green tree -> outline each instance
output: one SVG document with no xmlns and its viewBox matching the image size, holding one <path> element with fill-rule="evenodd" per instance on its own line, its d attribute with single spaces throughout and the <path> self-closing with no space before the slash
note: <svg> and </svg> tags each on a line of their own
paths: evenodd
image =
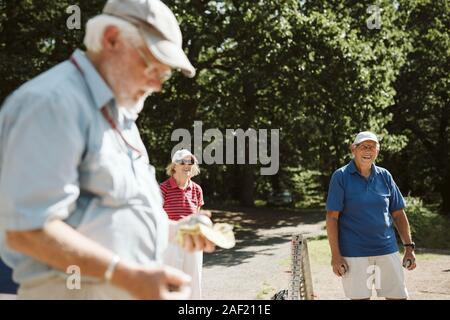
<svg viewBox="0 0 450 320">
<path fill-rule="evenodd" d="M 265 1 L 256 6 L 250 1 L 173 1 L 167 2 L 179 15 L 190 58 L 198 68 L 198 75 L 194 81 L 176 77 L 172 87 L 161 95 L 151 97 L 141 123 L 149 128 L 147 141 L 157 142 L 157 150 L 164 150 L 163 158 L 168 160 L 170 133 L 173 129 L 185 127 L 190 128 L 194 120 L 202 120 L 205 128 L 218 128 L 223 132 L 228 128 L 256 129 L 265 128 L 279 128 L 272 123 L 285 98 L 280 94 L 279 84 L 292 72 L 284 67 L 284 58 L 289 47 L 292 43 L 291 21 L 297 13 L 297 1 Z M 208 167 L 208 171 L 226 175 L 218 182 L 227 187 L 221 187 L 222 194 L 234 194 L 244 205 L 253 205 L 256 165 L 251 165 L 226 167 L 222 166 Z M 172 115 L 169 126 L 158 121 L 169 111 Z M 157 141 L 161 135 L 161 130 L 168 130 L 164 134 L 166 141 L 158 143 Z"/>
<path fill-rule="evenodd" d="M 104 1 L 94 0 L 90 1 L 86 0 L 75 1 L 63 0 L 56 1 L 44 0 L 2 0 L 0 4 L 0 72 L 2 76 L 0 90 L 0 103 L 14 90 L 23 83 L 60 62 L 68 58 L 75 48 L 81 47 L 84 33 L 84 25 L 88 18 L 101 12 Z M 81 29 L 67 29 L 67 21 L 72 14 L 65 12 L 70 5 L 78 5 L 81 11 Z"/>
<path fill-rule="evenodd" d="M 207 166 L 208 177 L 202 176 L 204 184 L 214 179 L 214 187 L 223 195 L 233 195 L 246 205 L 252 205 L 257 182 L 265 185 L 268 178 L 273 188 L 280 187 L 289 176 L 286 168 L 295 166 L 323 172 L 322 186 L 325 191 L 330 173 L 343 163 L 348 153 L 349 139 L 360 130 L 371 129 L 386 136 L 392 151 L 401 148 L 401 140 L 394 136 L 388 136 L 385 125 L 393 116 L 386 110 L 394 101 L 393 83 L 405 58 L 404 48 L 408 44 L 401 23 L 397 18 L 398 8 L 390 1 L 380 1 L 379 5 L 383 11 L 382 29 L 370 30 L 366 23 L 369 15 L 366 11 L 372 1 L 330 1 L 325 3 L 314 1 L 266 1 L 255 4 L 250 1 L 167 1 L 179 15 L 190 58 L 198 68 L 199 73 L 194 81 L 176 77 L 170 88 L 161 95 L 150 98 L 140 126 L 147 128 L 147 144 L 156 151 L 167 161 L 170 150 L 170 132 L 176 128 L 191 127 L 194 120 L 202 120 L 206 128 L 281 128 L 280 159 L 283 167 L 278 176 L 269 178 L 255 176 L 255 166 Z"/>
<path fill-rule="evenodd" d="M 176 142 L 170 142 L 171 133 L 178 128 L 192 129 L 195 120 L 202 120 L 204 129 L 217 127 L 224 133 L 226 128 L 280 129 L 280 171 L 276 176 L 259 176 L 260 165 L 203 165 L 200 179 L 207 195 L 225 199 L 239 200 L 243 204 L 252 205 L 254 197 L 262 197 L 266 192 L 296 185 L 291 181 L 293 169 L 321 173 L 321 187 L 325 193 L 330 173 L 348 160 L 348 147 L 354 134 L 361 130 L 371 129 L 383 137 L 381 163 L 394 173 L 404 192 L 412 191 L 416 196 L 438 191 L 446 209 L 450 204 L 449 142 L 448 74 L 449 38 L 448 3 L 443 0 L 390 0 L 368 1 L 332 0 L 326 1 L 304 0 L 267 1 L 231 0 L 210 1 L 196 0 L 166 0 L 166 4 L 175 12 L 181 24 L 186 52 L 199 73 L 194 79 L 188 79 L 177 73 L 165 86 L 163 92 L 149 98 L 138 122 L 150 155 L 151 162 L 156 166 L 159 180 L 164 179 L 164 167 L 170 159 L 169 154 Z M 100 13 L 105 1 L 0 0 L 0 101 L 25 81 L 67 58 L 76 47 L 81 47 L 86 19 Z M 65 26 L 69 15 L 66 10 L 69 5 L 77 5 L 81 8 L 82 30 L 70 30 Z M 375 3 L 381 10 L 381 29 L 371 29 L 366 25 L 371 14 L 367 9 Z"/>
<path fill-rule="evenodd" d="M 413 45 L 407 56 L 407 63 L 403 65 L 400 75 L 395 84 L 395 88 L 397 92 L 396 102 L 390 110 L 395 114 L 390 127 L 391 131 L 404 134 L 408 139 L 408 144 L 402 152 L 392 157 L 399 169 L 405 172 L 403 182 L 414 194 L 430 196 L 434 193 L 439 193 L 442 201 L 442 211 L 448 215 L 450 211 L 450 102 L 449 98 L 450 86 L 449 72 L 450 68 L 450 5 L 448 1 L 442 0 L 422 0 L 410 2 L 407 19 L 405 23 Z"/>
</svg>

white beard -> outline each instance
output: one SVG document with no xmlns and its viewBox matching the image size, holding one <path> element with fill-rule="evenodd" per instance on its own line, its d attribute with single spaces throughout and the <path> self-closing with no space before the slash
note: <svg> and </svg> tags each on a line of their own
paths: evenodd
<svg viewBox="0 0 450 320">
<path fill-rule="evenodd" d="M 117 104 L 117 106 L 123 108 L 127 113 L 131 113 L 137 116 L 142 110 L 144 105 L 145 100 L 148 96 L 154 92 L 153 90 L 148 90 L 145 94 L 136 101 L 131 97 L 126 95 L 121 92 L 115 92 L 115 96 Z M 124 81 L 120 73 L 121 71 L 116 68 L 113 63 L 108 63 L 105 67 L 107 74 L 109 74 L 110 83 L 110 87 L 121 88 L 127 87 L 121 82 Z"/>
<path fill-rule="evenodd" d="M 142 111 L 145 101 L 149 95 L 150 97 L 150 95 L 154 92 L 150 91 L 149 91 L 143 95 L 137 102 L 132 102 L 131 100 L 125 101 L 121 101 L 123 102 L 117 106 L 122 107 L 126 110 L 126 111 L 134 114 L 137 115 Z"/>
</svg>

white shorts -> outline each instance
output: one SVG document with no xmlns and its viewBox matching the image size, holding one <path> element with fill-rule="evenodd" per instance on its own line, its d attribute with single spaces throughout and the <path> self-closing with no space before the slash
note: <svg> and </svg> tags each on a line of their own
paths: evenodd
<svg viewBox="0 0 450 320">
<path fill-rule="evenodd" d="M 344 257 L 348 265 L 349 269 L 342 278 L 342 282 L 344 291 L 346 297 L 352 299 L 366 299 L 371 297 L 373 288 L 375 288 L 378 297 L 382 297 L 396 299 L 408 299 L 408 293 L 405 284 L 404 275 L 400 258 L 398 252 L 391 254 L 367 257 Z"/>
</svg>

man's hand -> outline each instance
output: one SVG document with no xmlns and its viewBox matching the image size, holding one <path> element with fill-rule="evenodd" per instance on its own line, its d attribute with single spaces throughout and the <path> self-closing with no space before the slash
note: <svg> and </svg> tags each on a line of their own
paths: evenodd
<svg viewBox="0 0 450 320">
<path fill-rule="evenodd" d="M 327 211 L 326 220 L 326 224 L 328 239 L 330 246 L 332 257 L 331 263 L 333 271 L 336 275 L 340 277 L 350 270 L 349 269 L 348 265 L 345 260 L 341 255 L 339 245 L 339 240 L 338 234 L 339 230 L 338 225 L 338 220 L 341 212 L 335 211 Z"/>
<path fill-rule="evenodd" d="M 68 265 L 78 265 L 85 275 L 103 279 L 108 265 L 113 257 L 114 253 L 76 231 L 64 222 L 59 220 L 54 220 L 47 223 L 42 229 L 21 231 L 6 231 L 6 244 L 12 249 L 27 255 L 56 269 L 65 272 Z M 135 297 L 141 299 L 188 299 L 191 290 L 187 287 L 191 277 L 178 270 L 166 266 L 150 268 L 132 265 L 124 261 L 120 261 L 117 265 L 110 283 L 122 288 Z"/>
<path fill-rule="evenodd" d="M 343 257 L 341 256 L 334 256 L 336 257 L 332 257 L 332 259 L 331 263 L 333 271 L 337 276 L 342 277 L 345 273 L 349 271 L 349 268 L 347 263 Z"/>
<path fill-rule="evenodd" d="M 120 262 L 115 271 L 111 283 L 124 289 L 137 299 L 154 300 L 185 300 L 189 298 L 191 291 L 188 285 L 190 282 L 190 276 L 177 269 L 167 266 L 151 268 L 136 267 L 132 267 L 124 263 Z"/>
<path fill-rule="evenodd" d="M 406 248 L 403 259 L 403 266 L 408 270 L 414 270 L 416 267 L 416 258 L 413 250 L 409 248 Z"/>
</svg>

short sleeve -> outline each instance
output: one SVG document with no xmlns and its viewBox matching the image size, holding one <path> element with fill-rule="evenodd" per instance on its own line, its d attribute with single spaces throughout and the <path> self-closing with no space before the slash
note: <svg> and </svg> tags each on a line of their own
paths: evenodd
<svg viewBox="0 0 450 320">
<path fill-rule="evenodd" d="M 342 171 L 338 170 L 333 173 L 330 181 L 328 193 L 327 197 L 326 206 L 327 211 L 337 211 L 342 212 L 344 208 L 344 199 L 345 193 L 342 181 L 343 175 Z"/>
<path fill-rule="evenodd" d="M 164 203 L 166 198 L 167 192 L 167 188 L 165 184 L 165 182 L 164 182 L 160 184 L 160 189 L 163 201 Z"/>
<path fill-rule="evenodd" d="M 403 209 L 407 206 L 406 205 L 404 198 L 401 193 L 392 176 L 387 170 L 386 172 L 390 189 L 389 206 L 389 212 L 393 212 L 398 210 Z"/>
<path fill-rule="evenodd" d="M 64 100 L 55 96 L 45 97 L 37 93 L 24 93 L 13 99 L 9 99 L 5 104 L 0 115 L 0 209 L 0 219 L 3 228 L 11 230 L 19 230 L 40 229 L 48 221 L 54 219 L 65 220 L 75 208 L 76 201 L 79 195 L 78 168 L 84 149 L 84 139 L 76 111 L 71 110 L 64 105 Z"/>
</svg>

